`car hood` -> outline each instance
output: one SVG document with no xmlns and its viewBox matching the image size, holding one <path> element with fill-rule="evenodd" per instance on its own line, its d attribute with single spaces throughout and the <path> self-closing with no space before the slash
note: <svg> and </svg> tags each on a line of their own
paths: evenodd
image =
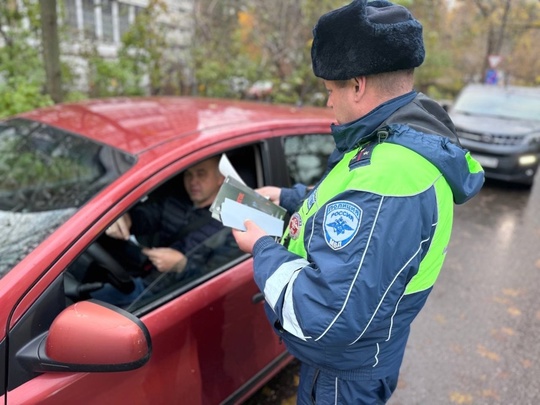
<svg viewBox="0 0 540 405">
<path fill-rule="evenodd" d="M 450 115 L 456 128 L 461 131 L 476 133 L 489 133 L 493 135 L 507 135 L 516 136 L 525 135 L 540 131 L 540 121 L 514 120 L 506 118 L 493 117 L 477 115 L 473 115 L 458 113 L 451 113 Z"/>
</svg>

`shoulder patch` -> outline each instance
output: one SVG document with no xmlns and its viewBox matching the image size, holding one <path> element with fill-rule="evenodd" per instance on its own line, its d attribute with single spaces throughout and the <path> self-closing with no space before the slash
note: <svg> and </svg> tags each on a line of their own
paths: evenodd
<svg viewBox="0 0 540 405">
<path fill-rule="evenodd" d="M 371 157 L 373 150 L 378 144 L 374 142 L 370 142 L 358 151 L 358 153 L 350 160 L 349 165 L 349 170 L 352 170 L 358 167 L 369 165 L 371 164 Z"/>
<path fill-rule="evenodd" d="M 302 219 L 299 213 L 295 212 L 291 217 L 289 223 L 289 233 L 290 237 L 294 240 L 298 239 L 300 233 L 300 229 L 302 226 Z"/>
<path fill-rule="evenodd" d="M 340 250 L 349 244 L 355 237 L 360 227 L 362 214 L 362 209 L 352 202 L 346 201 L 337 201 L 327 205 L 325 211 L 323 223 L 325 240 L 329 247 L 335 250 Z"/>
</svg>

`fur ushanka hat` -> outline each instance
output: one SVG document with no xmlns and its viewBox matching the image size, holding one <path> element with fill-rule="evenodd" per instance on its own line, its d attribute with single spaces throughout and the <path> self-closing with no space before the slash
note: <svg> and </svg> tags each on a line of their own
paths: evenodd
<svg viewBox="0 0 540 405">
<path fill-rule="evenodd" d="M 405 7 L 382 0 L 367 2 L 367 0 L 355 0 L 348 5 L 321 16 L 313 31 L 314 38 L 311 50 L 313 72 L 316 76 L 326 80 L 347 80 L 355 77 L 418 67 L 423 63 L 425 55 L 422 33 L 422 26 Z"/>
</svg>

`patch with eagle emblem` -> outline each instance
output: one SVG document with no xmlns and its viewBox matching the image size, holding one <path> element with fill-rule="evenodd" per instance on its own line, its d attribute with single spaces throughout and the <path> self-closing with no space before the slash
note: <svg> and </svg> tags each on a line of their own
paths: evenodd
<svg viewBox="0 0 540 405">
<path fill-rule="evenodd" d="M 299 213 L 297 212 L 292 215 L 292 216 L 289 222 L 289 233 L 290 237 L 294 240 L 298 239 L 300 233 L 300 229 L 302 225 L 302 219 Z"/>
<path fill-rule="evenodd" d="M 325 240 L 329 247 L 335 250 L 340 250 L 349 244 L 356 235 L 360 227 L 362 213 L 362 209 L 352 202 L 346 201 L 336 201 L 326 206 L 324 219 L 323 223 Z"/>
</svg>

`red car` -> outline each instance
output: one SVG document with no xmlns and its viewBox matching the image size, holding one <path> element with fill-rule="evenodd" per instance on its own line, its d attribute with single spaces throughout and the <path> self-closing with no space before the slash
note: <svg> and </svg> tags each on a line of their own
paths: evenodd
<svg viewBox="0 0 540 405">
<path fill-rule="evenodd" d="M 119 288 L 130 284 L 133 274 L 111 257 L 104 230 L 123 214 L 143 201 L 182 192 L 181 172 L 208 157 L 224 153 L 252 189 L 268 184 L 287 187 L 296 182 L 315 183 L 322 175 L 334 144 L 329 132 L 332 115 L 330 110 L 221 100 L 174 97 L 95 100 L 32 111 L 0 122 L 0 356 L 2 363 L 0 378 L 2 401 L 9 404 L 195 404 L 242 403 L 292 359 L 271 329 L 264 312 L 263 297 L 253 281 L 251 256 L 240 252 L 228 261 L 202 271 L 194 277 L 174 284 L 158 295 L 136 297 L 126 308 L 90 299 L 89 293 L 108 281 Z M 91 268 L 94 279 L 85 278 Z"/>
</svg>

